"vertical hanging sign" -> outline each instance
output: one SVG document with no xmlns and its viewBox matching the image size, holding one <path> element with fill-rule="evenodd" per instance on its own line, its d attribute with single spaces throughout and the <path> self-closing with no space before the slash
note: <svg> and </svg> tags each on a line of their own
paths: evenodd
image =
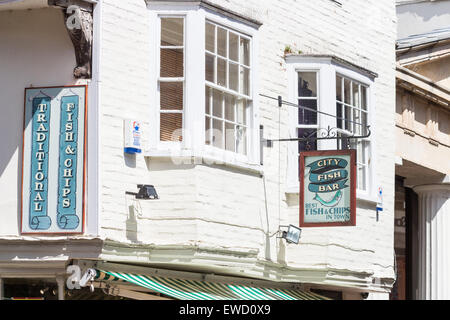
<svg viewBox="0 0 450 320">
<path fill-rule="evenodd" d="M 76 234 L 84 232 L 84 205 L 86 116 L 86 86 L 73 86 L 69 87 L 25 88 L 24 134 L 23 140 L 22 197 L 22 213 L 21 226 L 22 234 L 38 233 L 45 234 L 71 233 Z"/>
<path fill-rule="evenodd" d="M 51 99 L 43 96 L 43 98 L 34 98 L 31 102 L 32 106 L 32 117 L 31 158 L 31 169 L 30 185 L 32 186 L 30 190 L 30 200 L 31 202 L 29 210 L 30 214 L 30 220 L 29 222 L 30 228 L 37 230 L 45 230 L 49 228 L 51 224 L 51 220 L 48 215 L 48 182 L 49 146 L 49 133 L 50 113 Z"/>
<path fill-rule="evenodd" d="M 334 150 L 332 151 L 322 151 L 302 152 L 300 155 L 300 227 L 354 226 L 356 225 L 356 179 L 355 175 L 356 163 L 356 150 Z"/>
</svg>

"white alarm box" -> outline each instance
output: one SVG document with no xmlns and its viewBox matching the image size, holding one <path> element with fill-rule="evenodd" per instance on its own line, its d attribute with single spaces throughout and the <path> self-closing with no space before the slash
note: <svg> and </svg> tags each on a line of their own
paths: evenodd
<svg viewBox="0 0 450 320">
<path fill-rule="evenodd" d="M 124 152 L 130 154 L 142 153 L 141 141 L 142 131 L 141 122 L 134 120 L 124 120 Z"/>
</svg>

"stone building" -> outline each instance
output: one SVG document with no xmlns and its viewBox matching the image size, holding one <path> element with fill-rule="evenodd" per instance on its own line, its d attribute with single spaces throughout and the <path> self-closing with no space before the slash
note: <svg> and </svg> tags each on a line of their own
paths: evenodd
<svg viewBox="0 0 450 320">
<path fill-rule="evenodd" d="M 448 159 L 450 155 L 450 50 L 450 28 L 446 27 L 401 39 L 397 43 L 397 71 L 396 134 L 396 164 L 395 243 L 400 280 L 396 288 L 395 298 L 422 299 L 450 299 L 449 287 L 450 281 L 449 275 L 450 259 L 449 254 L 450 242 L 446 231 L 450 226 L 449 216 L 450 204 L 450 163 Z"/>
</svg>

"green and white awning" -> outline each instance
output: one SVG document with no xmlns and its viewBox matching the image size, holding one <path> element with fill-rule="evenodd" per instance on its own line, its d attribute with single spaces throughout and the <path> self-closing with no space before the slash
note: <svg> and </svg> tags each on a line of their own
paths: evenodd
<svg viewBox="0 0 450 320">
<path fill-rule="evenodd" d="M 326 300 L 328 299 L 316 294 L 299 290 L 295 290 L 274 288 L 269 288 L 212 282 L 192 280 L 170 278 L 155 276 L 97 270 L 97 274 L 96 281 L 125 281 L 171 297 L 180 300 Z"/>
</svg>

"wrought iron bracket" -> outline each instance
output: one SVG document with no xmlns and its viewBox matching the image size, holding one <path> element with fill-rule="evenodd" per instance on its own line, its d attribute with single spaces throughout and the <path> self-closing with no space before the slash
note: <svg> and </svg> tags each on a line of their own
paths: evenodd
<svg viewBox="0 0 450 320">
<path fill-rule="evenodd" d="M 366 126 L 367 134 L 365 135 L 351 135 L 339 136 L 340 128 L 330 128 L 332 127 L 324 128 L 320 128 L 313 132 L 308 135 L 305 134 L 303 137 L 296 138 L 278 139 L 260 139 L 267 144 L 267 146 L 272 145 L 272 142 L 278 142 L 299 141 L 297 142 L 307 141 L 328 140 L 332 139 L 337 140 L 358 139 L 362 139 L 370 137 L 371 133 L 370 126 Z"/>
<path fill-rule="evenodd" d="M 343 140 L 345 141 L 357 139 L 362 139 L 370 137 L 371 133 L 370 126 L 366 126 L 367 133 L 364 135 L 338 135 L 342 132 L 340 128 L 332 127 L 329 126 L 328 128 L 320 128 L 316 130 L 311 132 L 311 131 L 301 137 L 296 138 L 276 139 L 265 139 L 261 134 L 261 144 L 269 148 L 273 147 L 273 142 L 293 142 L 291 141 L 300 142 L 307 142 L 307 150 L 308 148 L 309 142 L 312 142 L 320 140 Z"/>
</svg>

